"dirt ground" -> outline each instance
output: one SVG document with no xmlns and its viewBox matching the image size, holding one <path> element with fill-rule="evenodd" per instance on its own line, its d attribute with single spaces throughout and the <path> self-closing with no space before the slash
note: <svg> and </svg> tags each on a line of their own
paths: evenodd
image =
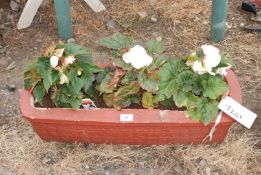
<svg viewBox="0 0 261 175">
<path fill-rule="evenodd" d="M 35 18 L 31 27 L 23 30 L 17 30 L 15 26 L 25 2 L 25 0 L 18 1 L 18 9 L 12 10 L 9 5 L 9 0 L 0 1 L 0 7 L 0 97 L 0 175 L 79 175 L 83 174 L 112 175 L 122 175 L 126 174 L 135 175 L 166 175 L 170 174 L 185 175 L 261 175 L 261 145 L 260 140 L 261 108 L 260 104 L 261 96 L 261 33 L 243 30 L 239 27 L 241 23 L 250 24 L 251 14 L 240 10 L 241 0 L 230 0 L 229 5 L 227 29 L 225 40 L 219 43 L 214 43 L 209 40 L 211 1 L 203 0 L 194 1 L 188 0 L 183 2 L 171 0 L 102 0 L 107 8 L 107 12 L 95 13 L 81 0 L 71 0 L 71 13 L 73 21 L 74 37 L 75 41 L 86 46 L 92 51 L 95 61 L 101 63 L 109 62 L 108 53 L 95 45 L 95 41 L 100 37 L 109 35 L 116 31 L 131 35 L 137 40 L 146 40 L 152 38 L 162 39 L 167 48 L 166 54 L 182 57 L 204 44 L 213 44 L 218 48 L 235 62 L 235 71 L 239 78 L 243 94 L 243 105 L 258 114 L 258 118 L 250 131 L 238 124 L 234 124 L 224 142 L 219 145 L 176 145 L 154 146 L 101 145 L 76 143 L 72 144 L 53 142 L 44 142 L 33 131 L 29 123 L 22 118 L 19 107 L 19 93 L 23 87 L 22 82 L 23 69 L 28 65 L 50 44 L 59 41 L 53 5 L 46 0 Z"/>
</svg>

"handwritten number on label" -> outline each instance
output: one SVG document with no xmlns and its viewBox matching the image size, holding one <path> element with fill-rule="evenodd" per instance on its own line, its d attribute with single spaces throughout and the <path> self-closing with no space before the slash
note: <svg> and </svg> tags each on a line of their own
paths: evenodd
<svg viewBox="0 0 261 175">
<path fill-rule="evenodd" d="M 241 119 L 242 118 L 241 115 L 240 115 L 237 113 L 236 112 L 230 105 L 226 105 L 227 109 L 228 112 L 229 110 L 230 114 L 231 114 L 237 118 Z"/>
<path fill-rule="evenodd" d="M 250 129 L 255 120 L 257 116 L 258 115 L 254 113 L 243 106 L 233 99 L 230 97 L 228 96 L 221 100 L 221 101 L 218 106 L 220 110 L 221 109 L 224 112 L 229 116 L 237 121 L 249 129 Z"/>
</svg>

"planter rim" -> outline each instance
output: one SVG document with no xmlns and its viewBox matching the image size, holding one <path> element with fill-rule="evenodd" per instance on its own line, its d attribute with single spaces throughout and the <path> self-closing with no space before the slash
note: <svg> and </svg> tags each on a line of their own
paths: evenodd
<svg viewBox="0 0 261 175">
<path fill-rule="evenodd" d="M 34 120 L 39 120 L 39 121 L 44 119 L 49 122 L 60 120 L 64 122 L 68 121 L 69 122 L 73 121 L 78 122 L 98 122 L 102 124 L 106 125 L 106 123 L 115 123 L 120 125 L 125 122 L 120 122 L 120 114 L 133 114 L 134 120 L 131 122 L 127 122 L 128 125 L 135 124 L 144 124 L 148 123 L 157 125 L 162 123 L 167 124 L 177 125 L 183 124 L 200 126 L 204 125 L 202 123 L 193 121 L 185 115 L 184 111 L 161 110 L 159 109 L 123 109 L 119 111 L 112 108 L 101 108 L 88 110 L 82 109 L 77 110 L 65 108 L 38 108 L 34 107 L 34 102 L 33 97 L 29 91 L 23 89 L 21 93 L 20 101 L 20 105 L 21 111 L 24 117 L 29 121 Z M 236 76 L 233 71 L 229 69 L 225 78 L 228 84 L 229 88 L 229 96 L 238 102 L 242 104 L 242 95 L 239 82 Z M 221 123 L 231 124 L 235 120 L 223 113 Z M 213 126 L 215 119 L 209 124 Z"/>
</svg>

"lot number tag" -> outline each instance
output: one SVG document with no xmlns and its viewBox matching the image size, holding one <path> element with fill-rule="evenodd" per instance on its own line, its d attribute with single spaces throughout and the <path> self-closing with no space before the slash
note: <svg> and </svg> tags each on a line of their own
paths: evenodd
<svg viewBox="0 0 261 175">
<path fill-rule="evenodd" d="M 230 97 L 227 96 L 220 102 L 218 107 L 224 112 L 231 117 L 249 129 L 250 129 L 255 120 L 257 116 L 257 115 L 240 104 Z"/>
<path fill-rule="evenodd" d="M 132 122 L 133 120 L 133 114 L 120 114 L 120 121 L 123 122 Z"/>
</svg>

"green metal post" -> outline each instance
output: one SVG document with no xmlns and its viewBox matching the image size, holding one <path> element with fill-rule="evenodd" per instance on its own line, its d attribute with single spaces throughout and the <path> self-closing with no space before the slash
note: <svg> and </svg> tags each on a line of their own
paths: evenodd
<svg viewBox="0 0 261 175">
<path fill-rule="evenodd" d="M 58 26 L 58 27 L 60 38 L 64 39 L 68 39 L 72 37 L 72 24 L 70 14 L 70 7 L 69 0 L 54 0 L 55 6 L 56 15 Z"/>
<path fill-rule="evenodd" d="M 223 40 L 224 38 L 225 33 L 226 21 L 228 5 L 228 0 L 212 0 L 212 9 L 211 26 L 211 37 L 212 41 L 218 42 Z"/>
</svg>

